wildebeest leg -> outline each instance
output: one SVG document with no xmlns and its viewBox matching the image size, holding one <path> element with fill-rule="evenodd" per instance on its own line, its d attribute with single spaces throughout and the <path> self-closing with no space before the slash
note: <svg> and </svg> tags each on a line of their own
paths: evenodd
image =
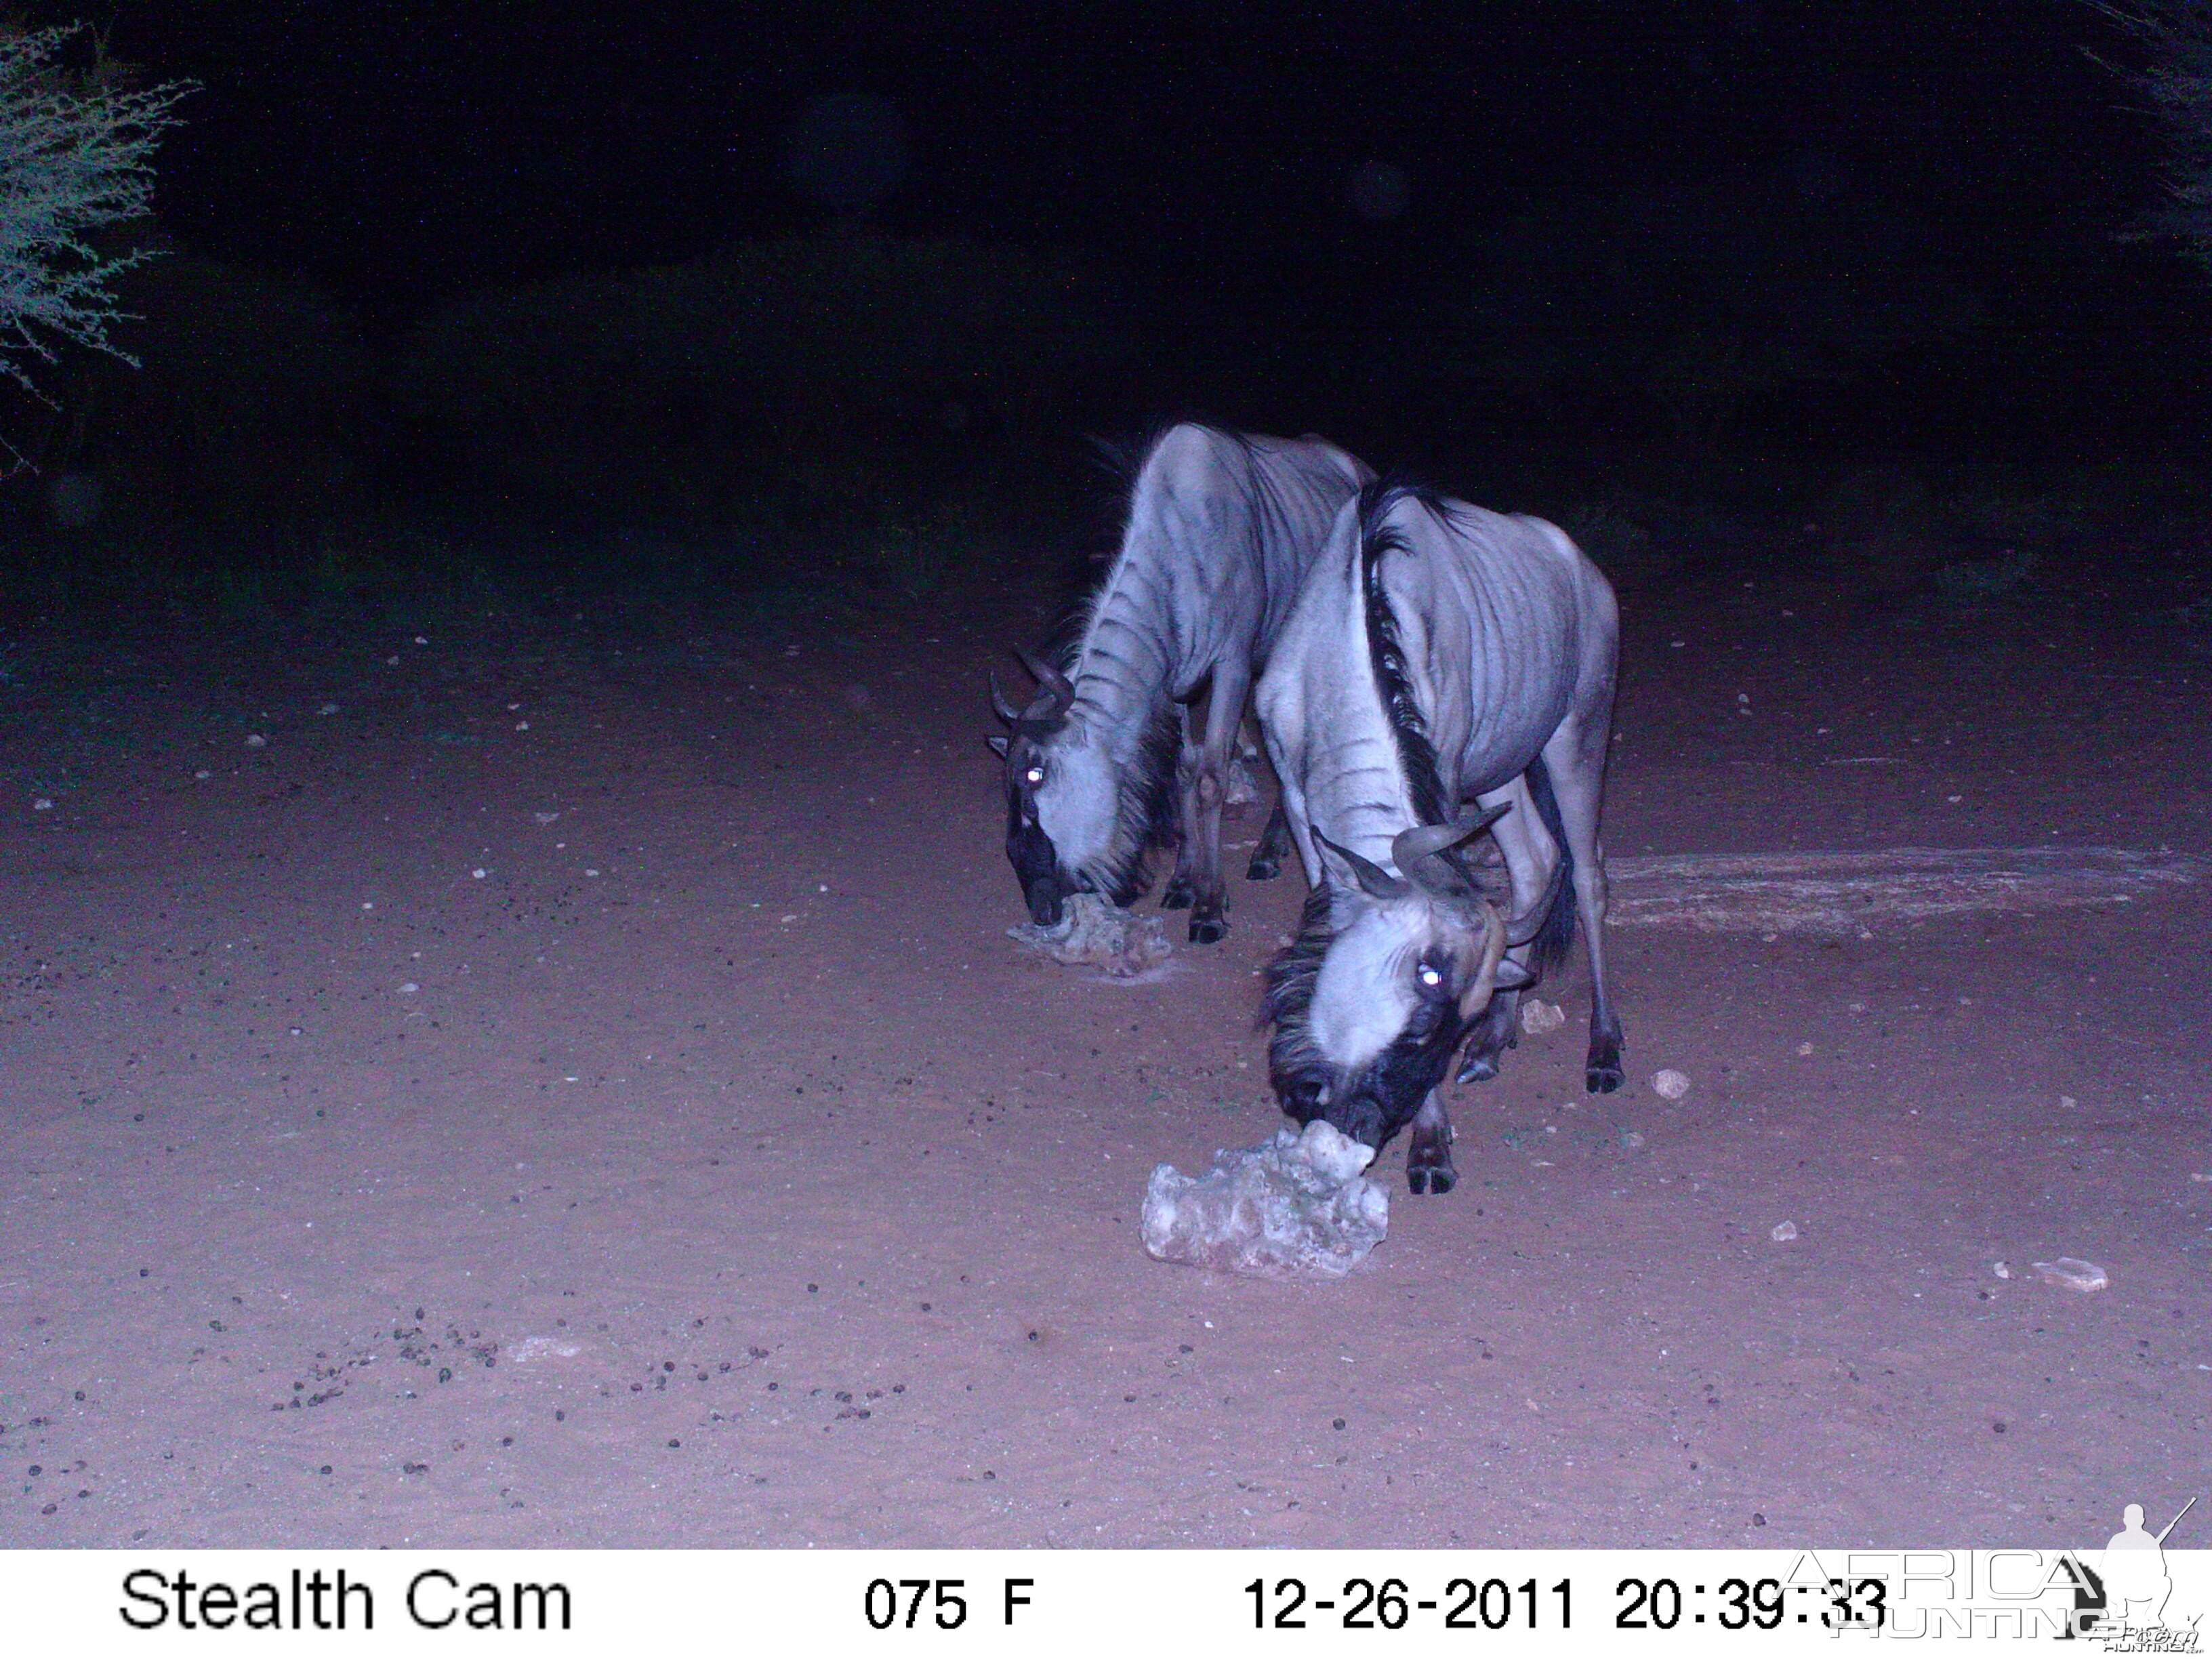
<svg viewBox="0 0 2212 1659">
<path fill-rule="evenodd" d="M 1241 664 L 1221 663 L 1213 672 L 1204 737 L 1199 746 L 1196 772 L 1187 821 L 1194 896 L 1188 937 L 1193 944 L 1213 943 L 1225 935 L 1226 892 L 1221 869 L 1220 829 L 1228 758 L 1243 714 L 1249 690 L 1249 670 Z"/>
<path fill-rule="evenodd" d="M 1431 1091 L 1413 1121 L 1407 1158 L 1407 1176 L 1409 1190 L 1417 1196 L 1429 1192 L 1440 1195 L 1451 1190 L 1457 1177 L 1449 1149 L 1455 1135 L 1439 1095 Z"/>
<path fill-rule="evenodd" d="M 1524 778 L 1516 777 L 1509 784 L 1479 799 L 1485 809 L 1507 801 L 1512 807 L 1491 830 L 1505 863 L 1510 883 L 1513 909 L 1525 913 L 1547 890 L 1559 852 L 1535 806 Z M 1496 990 L 1468 1040 L 1457 1082 L 1489 1081 L 1498 1077 L 1504 1052 L 1517 1044 L 1519 1035 L 1519 990 Z M 1513 947 L 1506 955 L 1515 963 L 1525 966 L 1531 951 L 1526 945 Z"/>
<path fill-rule="evenodd" d="M 1161 895 L 1161 908 L 1171 910 L 1190 908 L 1194 902 L 1193 857 L 1194 792 L 1200 759 L 1191 735 L 1191 713 L 1187 707 L 1178 710 L 1177 716 L 1183 732 L 1176 778 L 1176 859 L 1173 872 Z"/>
<path fill-rule="evenodd" d="M 1592 988 L 1590 1040 L 1586 1068 L 1586 1089 L 1592 1093 L 1611 1092 L 1621 1087 L 1625 1076 L 1621 1062 L 1622 1026 L 1610 1000 L 1605 965 L 1604 922 L 1607 901 L 1607 884 L 1598 833 L 1598 820 L 1610 723 L 1610 685 L 1600 701 L 1571 715 L 1545 747 L 1544 755 L 1567 842 L 1573 856 L 1576 898 L 1589 959 Z"/>
<path fill-rule="evenodd" d="M 1255 847 L 1246 872 L 1246 879 L 1255 881 L 1272 879 L 1280 873 L 1283 859 L 1293 849 L 1288 815 L 1279 798 Z"/>
</svg>

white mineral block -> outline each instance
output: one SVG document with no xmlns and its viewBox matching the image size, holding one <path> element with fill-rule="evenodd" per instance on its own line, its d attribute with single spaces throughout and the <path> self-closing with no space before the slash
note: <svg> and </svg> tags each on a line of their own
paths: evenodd
<svg viewBox="0 0 2212 1659">
<path fill-rule="evenodd" d="M 1252 1275 L 1341 1277 L 1357 1267 L 1387 1233 L 1389 1203 L 1387 1191 L 1362 1175 L 1375 1152 L 1318 1120 L 1301 1131 L 1286 1127 L 1256 1150 L 1217 1152 L 1214 1167 L 1202 1176 L 1185 1176 L 1167 1163 L 1154 1169 L 1145 1196 L 1139 1229 L 1146 1250 L 1157 1260 Z"/>
<path fill-rule="evenodd" d="M 1067 899 L 1060 925 L 1048 929 L 1029 923 L 1006 930 L 1007 936 L 1066 965 L 1098 965 L 1110 978 L 1133 977 L 1169 957 L 1172 950 L 1158 916 L 1139 915 L 1110 904 L 1097 894 L 1077 893 Z"/>
<path fill-rule="evenodd" d="M 1255 765 L 1240 755 L 1232 754 L 1228 758 L 1225 769 L 1224 805 L 1232 807 L 1239 807 L 1256 802 L 1261 796 Z"/>
</svg>

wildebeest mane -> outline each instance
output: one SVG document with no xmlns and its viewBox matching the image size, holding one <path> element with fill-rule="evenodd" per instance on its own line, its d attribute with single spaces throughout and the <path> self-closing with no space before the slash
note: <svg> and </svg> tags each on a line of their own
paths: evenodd
<svg viewBox="0 0 2212 1659">
<path fill-rule="evenodd" d="M 1183 742 L 1176 706 L 1170 700 L 1155 708 L 1141 738 L 1134 764 L 1123 769 L 1117 781 L 1118 799 L 1115 831 L 1100 886 L 1114 902 L 1126 907 L 1141 896 L 1147 883 L 1146 860 L 1152 848 L 1171 844 L 1178 832 L 1176 801 L 1178 763 Z"/>
<path fill-rule="evenodd" d="M 1303 1110 L 1285 1107 L 1304 1121 L 1317 1106 L 1317 1096 L 1328 1077 L 1327 1067 L 1311 1042 L 1309 1018 L 1318 975 L 1334 935 L 1332 890 L 1326 878 L 1307 892 L 1297 936 L 1271 959 L 1265 971 L 1260 1024 L 1273 1027 L 1269 1040 L 1269 1077 L 1279 1101 L 1297 1103 Z"/>
<path fill-rule="evenodd" d="M 1440 520 L 1449 521 L 1454 516 L 1450 505 L 1437 492 L 1401 477 L 1385 477 L 1364 486 L 1358 499 L 1362 588 L 1370 665 L 1406 779 L 1409 799 L 1419 823 L 1437 824 L 1455 821 L 1457 804 L 1446 797 L 1434 748 L 1408 672 L 1397 617 L 1382 580 L 1383 560 L 1393 553 L 1414 556 L 1402 532 L 1385 520 L 1399 501 L 1411 499 Z M 1465 875 L 1468 873 L 1459 848 L 1443 855 Z"/>
</svg>

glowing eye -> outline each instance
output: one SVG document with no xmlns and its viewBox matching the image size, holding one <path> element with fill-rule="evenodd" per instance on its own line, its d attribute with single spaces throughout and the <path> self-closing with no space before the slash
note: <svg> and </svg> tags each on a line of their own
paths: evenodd
<svg viewBox="0 0 2212 1659">
<path fill-rule="evenodd" d="M 1044 781 L 1044 773 L 1042 768 L 1031 767 L 1025 774 L 1026 781 L 1033 786 L 1040 784 Z"/>
<path fill-rule="evenodd" d="M 1423 986 L 1434 988 L 1442 983 L 1442 975 L 1438 969 L 1428 964 L 1422 964 L 1418 970 L 1418 977 Z"/>
</svg>

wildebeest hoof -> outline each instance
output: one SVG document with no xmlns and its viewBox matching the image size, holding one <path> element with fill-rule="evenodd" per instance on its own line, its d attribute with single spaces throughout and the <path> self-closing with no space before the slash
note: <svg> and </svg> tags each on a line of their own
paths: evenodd
<svg viewBox="0 0 2212 1659">
<path fill-rule="evenodd" d="M 1160 901 L 1161 908 L 1170 910 L 1189 908 L 1194 902 L 1194 890 L 1188 881 L 1178 878 L 1170 880 L 1163 891 Z"/>
<path fill-rule="evenodd" d="M 1487 1053 L 1469 1055 L 1457 1073 L 1455 1080 L 1461 1084 L 1492 1081 L 1499 1075 L 1499 1069 L 1496 1056 Z"/>
<path fill-rule="evenodd" d="M 1246 873 L 1246 879 L 1249 881 L 1263 881 L 1275 878 L 1280 874 L 1281 864 L 1279 859 L 1255 857 L 1249 861 Z"/>
<path fill-rule="evenodd" d="M 1188 940 L 1194 945 L 1207 945 L 1219 942 L 1226 934 L 1228 928 L 1225 920 L 1218 915 L 1194 914 L 1188 927 Z"/>
<path fill-rule="evenodd" d="M 1451 1190 L 1456 1181 L 1456 1174 L 1446 1154 L 1442 1164 L 1415 1163 L 1414 1158 L 1419 1154 L 1409 1152 L 1407 1172 L 1408 1189 L 1414 1195 L 1434 1194 L 1442 1195 Z"/>
<path fill-rule="evenodd" d="M 1624 1069 L 1616 1062 L 1591 1063 L 1586 1070 L 1586 1090 L 1592 1094 L 1613 1093 L 1623 1085 L 1625 1079 Z"/>
</svg>

